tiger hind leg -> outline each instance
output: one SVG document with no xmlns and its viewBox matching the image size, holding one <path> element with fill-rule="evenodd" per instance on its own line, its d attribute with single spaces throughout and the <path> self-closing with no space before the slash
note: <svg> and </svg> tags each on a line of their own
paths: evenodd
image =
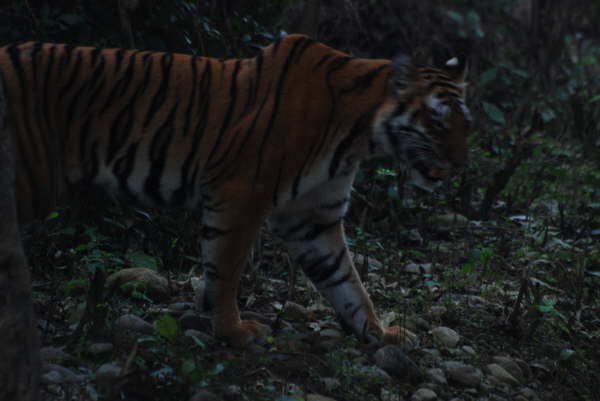
<svg viewBox="0 0 600 401">
<path fill-rule="evenodd" d="M 206 283 L 203 304 L 213 312 L 213 329 L 215 337 L 226 339 L 229 344 L 236 347 L 244 347 L 252 343 L 263 343 L 271 332 L 270 327 L 253 320 L 241 320 L 237 303 L 238 289 L 242 273 L 252 246 L 259 233 L 261 219 L 254 217 L 255 213 L 242 207 L 232 208 L 232 213 L 224 213 L 219 210 L 203 211 L 203 221 L 202 256 Z"/>
</svg>

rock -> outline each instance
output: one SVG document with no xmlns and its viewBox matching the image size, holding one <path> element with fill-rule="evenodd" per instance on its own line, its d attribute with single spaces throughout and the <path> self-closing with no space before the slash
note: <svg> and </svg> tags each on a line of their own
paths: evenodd
<svg viewBox="0 0 600 401">
<path fill-rule="evenodd" d="M 416 391 L 411 397 L 411 401 L 432 401 L 437 399 L 437 395 L 435 392 L 430 389 L 425 388 L 421 388 Z"/>
<path fill-rule="evenodd" d="M 469 220 L 464 216 L 459 214 L 451 213 L 439 215 L 434 215 L 429 218 L 429 221 L 434 228 L 438 231 L 442 231 L 443 232 L 448 231 L 453 228 L 462 227 L 468 225 Z"/>
<path fill-rule="evenodd" d="M 450 381 L 464 386 L 476 388 L 480 386 L 483 375 L 480 370 L 470 365 L 468 365 L 462 362 L 454 361 L 449 361 L 442 363 L 442 365 Z"/>
<path fill-rule="evenodd" d="M 470 346 L 466 345 L 464 346 L 462 346 L 461 349 L 463 352 L 471 356 L 475 356 L 476 354 L 476 352 L 474 348 Z"/>
<path fill-rule="evenodd" d="M 52 347 L 42 347 L 40 350 L 40 358 L 42 362 L 64 362 L 68 361 L 73 360 L 73 357 L 69 354 L 62 350 L 62 348 Z"/>
<path fill-rule="evenodd" d="M 447 327 L 435 327 L 431 332 L 432 335 L 437 342 L 444 346 L 448 348 L 455 348 L 460 340 L 460 335 L 454 330 Z"/>
<path fill-rule="evenodd" d="M 153 325 L 147 322 L 141 318 L 135 315 L 131 314 L 126 314 L 116 319 L 114 325 L 118 329 L 129 330 L 140 333 L 150 335 L 154 333 L 154 329 Z"/>
<path fill-rule="evenodd" d="M 177 312 L 185 312 L 191 310 L 193 310 L 195 306 L 194 303 L 190 302 L 177 302 L 169 305 L 168 304 L 168 308 L 172 311 Z"/>
<path fill-rule="evenodd" d="M 430 263 L 417 264 L 415 263 L 410 263 L 404 267 L 403 271 L 407 273 L 418 274 L 431 274 L 432 270 L 432 264 Z"/>
<path fill-rule="evenodd" d="M 106 392 L 110 390 L 115 382 L 119 379 L 122 369 L 119 365 L 112 363 L 108 363 L 100 366 L 97 370 L 95 374 L 95 380 L 99 390 Z"/>
<path fill-rule="evenodd" d="M 524 381 L 525 377 L 521 368 L 517 362 L 510 357 L 502 356 L 496 356 L 492 358 L 493 362 L 499 365 L 503 368 L 513 377 L 520 382 Z"/>
<path fill-rule="evenodd" d="M 95 356 L 104 354 L 109 353 L 114 349 L 114 347 L 112 343 L 93 343 L 95 344 L 91 344 L 88 348 L 88 353 Z"/>
<path fill-rule="evenodd" d="M 384 387 L 382 389 L 381 387 L 380 400 L 383 401 L 404 401 L 404 398 L 397 392 L 399 391 L 389 390 Z"/>
<path fill-rule="evenodd" d="M 211 319 L 207 316 L 200 315 L 192 310 L 186 312 L 178 318 L 178 323 L 180 328 L 184 330 L 188 329 L 192 329 L 200 331 L 207 332 L 211 331 Z"/>
<path fill-rule="evenodd" d="M 79 375 L 75 373 L 69 369 L 59 365 L 53 364 L 47 364 L 43 366 L 43 371 L 45 372 L 42 376 L 42 381 L 46 383 L 58 384 L 82 382 L 89 377 L 86 375 Z"/>
<path fill-rule="evenodd" d="M 188 329 L 184 331 L 184 341 L 190 344 L 197 345 L 201 347 L 205 346 L 213 340 L 212 336 L 204 332 L 193 329 Z"/>
<path fill-rule="evenodd" d="M 400 347 L 393 345 L 387 345 L 377 350 L 374 355 L 374 359 L 376 364 L 391 375 L 408 382 L 419 382 L 424 378 L 424 374 L 420 369 L 403 351 Z"/>
<path fill-rule="evenodd" d="M 446 386 L 447 385 L 447 381 L 446 376 L 443 370 L 438 368 L 431 368 L 426 371 L 426 373 L 428 377 L 432 382 L 442 386 Z"/>
<path fill-rule="evenodd" d="M 393 381 L 391 376 L 384 370 L 379 367 L 375 366 L 368 366 L 360 365 L 355 367 L 356 372 L 355 376 L 368 380 L 370 382 L 386 383 L 390 383 Z"/>
<path fill-rule="evenodd" d="M 441 306 L 435 305 L 437 306 L 432 306 L 429 310 L 429 316 L 433 319 L 440 320 L 447 312 L 447 308 L 443 306 Z"/>
<path fill-rule="evenodd" d="M 240 386 L 236 385 L 228 385 L 224 388 L 224 392 L 225 398 L 232 398 L 236 399 L 242 396 L 242 390 Z"/>
<path fill-rule="evenodd" d="M 191 401 L 221 401 L 221 398 L 210 392 L 208 391 L 202 390 L 197 392 L 188 400 Z"/>
<path fill-rule="evenodd" d="M 325 377 L 320 379 L 324 386 L 327 391 L 332 391 L 340 387 L 341 387 L 341 383 L 338 379 L 329 377 Z"/>
<path fill-rule="evenodd" d="M 345 337 L 345 335 L 340 331 L 336 329 L 330 328 L 326 328 L 328 329 L 324 329 L 319 332 L 320 336 L 321 336 L 328 339 L 332 339 L 339 340 Z"/>
<path fill-rule="evenodd" d="M 306 397 L 306 401 L 336 401 L 335 399 L 318 394 L 307 394 Z"/>
<path fill-rule="evenodd" d="M 307 308 L 301 305 L 291 301 L 287 301 L 284 306 L 281 314 L 281 318 L 284 319 L 296 322 L 303 322 L 310 321 L 314 320 L 314 313 L 310 312 Z"/>
<path fill-rule="evenodd" d="M 516 379 L 500 365 L 495 363 L 487 364 L 486 368 L 489 373 L 501 382 L 506 384 L 513 385 L 518 385 L 519 381 Z"/>
<path fill-rule="evenodd" d="M 520 389 L 520 395 L 526 400 L 534 400 L 538 398 L 536 392 L 530 388 L 528 387 L 522 387 L 524 388 Z"/>
<path fill-rule="evenodd" d="M 354 262 L 354 263 L 359 270 L 361 270 L 365 264 L 365 256 L 361 254 L 350 252 L 350 255 Z M 367 266 L 371 267 L 372 270 L 379 270 L 383 268 L 383 264 L 379 261 L 371 256 L 367 256 L 366 259 Z"/>
<path fill-rule="evenodd" d="M 147 268 L 137 267 L 132 268 L 126 268 L 118 271 L 108 276 L 106 283 L 107 287 L 111 289 L 115 288 L 127 295 L 131 295 L 134 290 L 136 290 L 155 300 L 162 301 L 166 300 L 170 298 L 170 289 L 168 280 L 160 275 L 155 271 Z"/>
</svg>

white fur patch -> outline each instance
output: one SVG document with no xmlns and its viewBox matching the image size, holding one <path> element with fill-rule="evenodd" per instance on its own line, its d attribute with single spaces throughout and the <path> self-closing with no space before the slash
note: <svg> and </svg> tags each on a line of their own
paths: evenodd
<svg viewBox="0 0 600 401">
<path fill-rule="evenodd" d="M 455 57 L 453 57 L 446 62 L 446 66 L 451 67 L 457 67 L 459 64 L 459 60 Z"/>
<path fill-rule="evenodd" d="M 442 101 L 434 95 L 432 95 L 427 98 L 427 103 L 430 108 L 434 110 L 443 118 L 444 118 L 449 115 L 450 111 L 451 111 L 449 106 L 442 103 Z"/>
</svg>

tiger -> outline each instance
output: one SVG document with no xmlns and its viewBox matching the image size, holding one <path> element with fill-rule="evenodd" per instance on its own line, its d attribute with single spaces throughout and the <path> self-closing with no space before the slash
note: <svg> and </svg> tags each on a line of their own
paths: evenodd
<svg viewBox="0 0 600 401">
<path fill-rule="evenodd" d="M 15 304 L 27 311 L 30 304 L 25 264 L 16 226 L 44 216 L 70 197 L 74 184 L 99 188 L 132 204 L 163 208 L 201 209 L 201 261 L 206 287 L 204 301 L 212 312 L 213 334 L 238 348 L 266 340 L 271 328 L 254 320 L 241 320 L 237 297 L 241 274 L 263 223 L 284 243 L 291 257 L 334 308 L 342 323 L 366 344 L 397 343 L 412 339 L 414 334 L 398 326 L 383 327 L 356 270 L 345 239 L 343 220 L 349 205 L 353 182 L 362 161 L 382 156 L 395 160 L 407 171 L 415 185 L 430 192 L 468 160 L 466 136 L 472 118 L 465 103 L 467 63 L 454 57 L 441 65 L 422 65 L 403 55 L 392 60 L 354 57 L 303 35 L 291 34 L 264 48 L 252 59 L 220 59 L 165 52 L 81 47 L 65 44 L 31 42 L 9 45 L 0 49 L 0 150 L 0 212 L 7 223 L 1 229 L 0 268 L 22 277 L 15 291 L 22 295 Z"/>
</svg>

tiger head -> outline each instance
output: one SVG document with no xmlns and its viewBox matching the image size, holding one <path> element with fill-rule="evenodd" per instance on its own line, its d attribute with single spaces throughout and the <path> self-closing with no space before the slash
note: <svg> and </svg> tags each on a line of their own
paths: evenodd
<svg viewBox="0 0 600 401">
<path fill-rule="evenodd" d="M 432 191 L 456 168 L 466 164 L 468 153 L 466 138 L 471 119 L 469 111 L 465 104 L 465 88 L 466 64 L 455 58 L 448 60 L 442 68 L 426 67 L 417 67 L 409 57 L 401 56 L 393 61 L 388 85 L 389 89 L 388 97 L 378 112 L 374 122 L 374 145 L 380 153 L 392 154 L 402 165 L 410 179 L 411 183 L 427 191 Z"/>
</svg>

